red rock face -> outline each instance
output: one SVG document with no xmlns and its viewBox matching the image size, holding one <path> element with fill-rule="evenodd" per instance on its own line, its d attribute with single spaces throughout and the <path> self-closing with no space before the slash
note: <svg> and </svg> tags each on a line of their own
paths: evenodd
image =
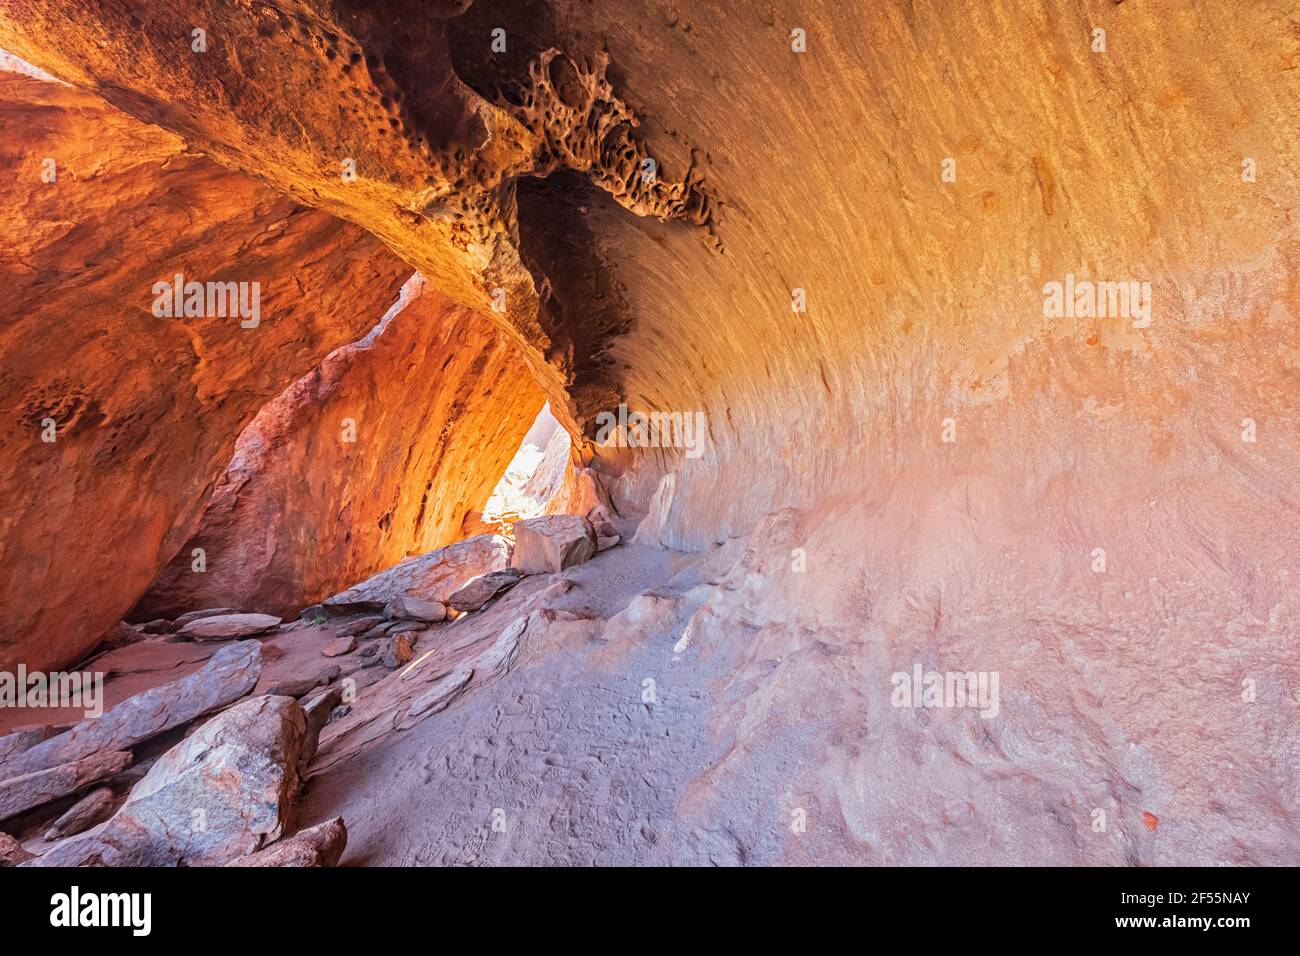
<svg viewBox="0 0 1300 956">
<path fill-rule="evenodd" d="M 710 215 L 687 156 L 658 157 L 654 176 L 642 176 L 646 147 L 631 134 L 638 120 L 612 89 L 603 55 L 571 57 L 537 47 L 547 39 L 524 11 L 513 16 L 515 39 L 504 76 L 491 64 L 492 24 L 463 23 L 464 2 L 334 3 L 312 0 L 288 8 L 224 0 L 143 0 L 127 8 L 104 6 L 74 14 L 49 0 L 19 0 L 0 9 L 0 45 L 67 81 L 94 89 L 129 114 L 168 127 L 224 163 L 255 174 L 298 200 L 362 225 L 384 240 L 454 301 L 492 317 L 524 346 L 523 356 L 550 395 L 558 419 L 574 426 L 617 395 L 618 368 L 605 353 L 630 319 L 614 291 L 592 269 L 595 240 L 582 225 L 587 188 L 531 186 L 559 170 L 576 170 L 596 183 L 604 200 L 637 214 L 702 223 Z M 498 88 L 488 100 L 461 77 Z"/>
<path fill-rule="evenodd" d="M 5 216 L 0 226 L 0 415 L 12 425 L 0 433 L 0 498 L 4 503 L 0 595 L 7 622 L 0 639 L 0 667 L 64 665 L 91 647 L 136 601 L 159 569 L 192 534 L 210 488 L 228 461 L 238 432 L 265 402 L 337 347 L 360 336 L 374 321 L 374 312 L 358 305 L 391 301 L 409 268 L 362 230 L 291 202 L 250 179 L 189 153 L 175 135 L 126 117 L 86 93 L 17 74 L 0 74 L 0 163 L 14 172 L 5 186 Z M 193 280 L 258 282 L 260 322 L 245 329 L 239 317 L 157 318 L 153 313 L 155 283 L 180 273 Z"/>
<path fill-rule="evenodd" d="M 678 805 L 736 821 L 735 807 L 766 806 L 773 821 L 798 799 L 832 822 L 780 851 L 798 862 L 1287 862 L 1295 859 L 1294 766 L 1300 448 L 1296 169 L 1300 167 L 1300 33 L 1293 15 L 1271 2 L 1079 5 L 1056 2 L 857 4 L 811 0 L 796 11 L 718 4 L 629 18 L 625 0 L 461 6 L 304 1 L 291 12 L 218 0 L 145 1 L 148 30 L 117 5 L 73 13 L 51 0 L 15 0 L 0 10 L 0 43 L 287 193 L 371 230 L 451 297 L 514 336 L 562 422 L 580 437 L 604 401 L 704 420 L 695 448 L 674 436 L 652 448 L 576 451 L 609 485 L 620 515 L 646 514 L 632 545 L 697 552 L 710 567 L 655 637 L 669 647 L 717 649 L 734 657 L 711 677 L 711 733 L 736 734 L 732 755 L 701 770 Z M 893 703 L 893 677 L 923 672 L 1000 675 L 1001 701 L 984 714 Z M 15 532 L 24 594 L 37 589 L 79 513 L 70 489 L 54 520 Z M 165 530 L 143 459 L 141 486 L 82 496 L 97 515 L 134 515 L 149 565 Z M 509 10 L 525 39 L 500 58 L 483 53 L 495 16 Z M 636 186 L 636 161 L 652 154 L 675 173 L 656 191 Z M 63 558 L 58 587 L 85 588 L 105 566 Z M 1124 286 L 1132 301 L 1079 299 L 1077 281 Z M 182 42 L 195 23 L 217 24 L 206 60 Z M 758 757 L 768 739 L 789 769 L 777 780 Z M 156 386 L 152 368 L 118 362 L 142 389 Z M 77 483 L 100 480 L 90 455 L 74 463 Z M 1106 837 L 1089 836 L 1092 810 L 1111 816 Z M 58 227 L 58 215 L 34 217 L 24 236 Z M 232 381 L 203 354 L 211 390 Z M 202 482 L 191 472 L 159 470 L 157 481 Z M 139 577 L 122 536 L 111 554 Z M 356 180 L 339 178 L 342 157 L 358 159 Z M 44 475 L 29 472 L 14 486 L 26 496 Z M 604 48 L 620 83 L 605 86 Z M 121 350 L 116 331 L 93 347 Z"/>
<path fill-rule="evenodd" d="M 218 483 L 200 528 L 155 583 L 134 613 L 142 620 L 198 607 L 235 606 L 287 615 L 409 557 L 458 541 L 465 516 L 485 501 L 544 399 L 507 336 L 477 314 L 452 304 L 417 277 L 408 284 L 395 311 L 362 340 L 334 351 L 321 365 L 266 405 L 239 437 L 230 467 Z M 194 547 L 206 550 L 206 573 L 194 573 L 189 555 Z"/>
</svg>

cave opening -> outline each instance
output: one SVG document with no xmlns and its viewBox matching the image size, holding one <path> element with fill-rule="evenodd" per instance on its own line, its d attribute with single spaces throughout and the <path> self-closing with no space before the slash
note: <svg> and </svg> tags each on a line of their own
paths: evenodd
<svg viewBox="0 0 1300 956">
<path fill-rule="evenodd" d="M 563 486 L 566 475 L 570 469 L 570 438 L 553 415 L 548 401 L 541 409 L 497 483 L 483 509 L 482 520 L 494 530 L 510 536 L 514 522 L 543 514 L 549 502 Z"/>
</svg>

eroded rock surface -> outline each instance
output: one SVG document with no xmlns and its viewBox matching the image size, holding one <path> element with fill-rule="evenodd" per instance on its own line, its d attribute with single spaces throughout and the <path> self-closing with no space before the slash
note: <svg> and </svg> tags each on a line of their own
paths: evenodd
<svg viewBox="0 0 1300 956">
<path fill-rule="evenodd" d="M 220 865 L 251 853 L 280 836 L 301 782 L 300 764 L 309 750 L 306 719 L 298 702 L 286 697 L 265 696 L 249 700 L 222 713 L 160 758 L 133 790 L 128 800 L 99 830 L 57 844 L 35 862 L 41 866 L 139 866 Z"/>
<path fill-rule="evenodd" d="M 408 559 L 324 601 L 326 607 L 370 604 L 383 606 L 402 598 L 445 604 L 452 594 L 471 579 L 483 574 L 504 569 L 510 561 L 511 545 L 505 538 L 494 534 L 482 534 L 420 556 Z"/>
<path fill-rule="evenodd" d="M 89 717 L 66 731 L 13 754 L 0 763 L 0 775 L 6 779 L 71 763 L 106 751 L 123 750 L 237 700 L 256 686 L 262 667 L 262 648 L 258 641 L 250 640 L 227 645 L 216 651 L 201 669 L 180 679 L 158 685 L 119 704 L 98 717 Z"/>
<path fill-rule="evenodd" d="M 437 6 L 307 3 L 288 12 L 224 1 L 145 4 L 161 29 L 138 39 L 114 6 L 74 17 L 49 0 L 19 0 L 0 10 L 0 43 L 306 201 L 371 229 L 457 302 L 497 318 L 576 437 L 592 437 L 593 413 L 620 403 L 666 416 L 652 447 L 578 447 L 574 453 L 610 501 L 622 540 L 550 585 L 532 577 L 463 623 L 439 624 L 438 640 L 326 730 L 311 804 L 318 820 L 345 810 L 358 859 L 427 863 L 1291 864 L 1297 859 L 1296 658 L 1300 448 L 1293 386 L 1300 372 L 1296 295 L 1300 30 L 1294 12 L 1273 2 L 1074 5 L 1056 2 L 840 4 L 651 6 L 629 18 L 626 3 Z M 895 695 L 917 673 L 999 675 L 997 706 L 912 706 Z M 418 558 L 349 592 L 343 603 L 386 602 L 434 572 Z M 1128 305 L 1052 308 L 1050 290 L 1083 281 L 1130 288 Z M 498 58 L 485 53 L 489 30 L 507 9 L 526 38 Z M 205 61 L 178 42 L 198 16 L 223 24 Z M 637 162 L 663 158 L 663 189 L 637 186 Z M 341 155 L 358 159 L 356 182 L 337 176 Z M 370 779 L 412 799 L 377 799 Z M 263 72 L 230 70 L 234 52 Z M 607 155 L 588 134 L 613 132 Z"/>
<path fill-rule="evenodd" d="M 544 399 L 510 339 L 485 319 L 450 302 L 417 276 L 405 285 L 400 302 L 363 339 L 336 350 L 315 369 L 265 406 L 239 437 L 231 463 L 216 486 L 199 530 L 153 585 L 133 614 L 142 619 L 205 604 L 228 604 L 286 615 L 407 558 L 457 541 L 467 512 L 482 505 Z M 206 572 L 195 574 L 189 554 L 202 547 L 208 556 Z"/>
<path fill-rule="evenodd" d="M 511 559 L 512 567 L 524 574 L 558 572 L 584 562 L 596 553 L 597 544 L 595 534 L 589 522 L 580 515 L 553 515 L 523 520 L 514 524 L 515 546 Z"/>
<path fill-rule="evenodd" d="M 375 319 L 356 303 L 390 301 L 409 269 L 365 231 L 289 201 L 260 183 L 190 152 L 178 136 L 124 115 L 88 93 L 15 73 L 0 72 L 0 164 L 9 169 L 0 247 L 0 312 L 9 317 L 0 333 L 0 415 L 13 425 L 0 434 L 0 497 L 5 503 L 0 589 L 7 625 L 0 637 L 0 669 L 69 665 L 121 619 L 192 533 L 211 485 L 225 467 L 240 428 L 284 386 L 316 365 L 331 349 L 359 337 Z M 240 317 L 159 318 L 152 314 L 155 284 L 180 274 L 190 281 L 259 282 L 259 323 L 246 329 Z"/>
</svg>

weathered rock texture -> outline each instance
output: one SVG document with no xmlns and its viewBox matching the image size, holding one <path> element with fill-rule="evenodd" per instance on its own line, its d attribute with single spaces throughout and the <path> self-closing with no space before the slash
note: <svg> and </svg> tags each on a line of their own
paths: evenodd
<svg viewBox="0 0 1300 956">
<path fill-rule="evenodd" d="M 390 300 L 408 269 L 364 231 L 292 203 L 266 187 L 189 152 L 176 135 L 126 117 L 89 94 L 19 74 L 0 72 L 0 163 L 7 171 L 0 249 L 0 416 L 9 424 L 0 435 L 0 600 L 7 624 L 0 635 L 0 668 L 11 669 L 20 659 L 33 668 L 67 664 L 86 651 L 134 604 L 157 572 L 192 533 L 208 491 L 228 461 L 236 435 L 261 405 L 339 345 L 359 337 L 375 318 L 357 304 Z M 239 318 L 156 318 L 152 313 L 154 283 L 179 273 L 199 281 L 260 282 L 260 325 L 242 329 Z M 55 182 L 42 181 L 46 157 L 54 161 Z"/>
<path fill-rule="evenodd" d="M 511 340 L 479 315 L 452 305 L 417 276 L 405 285 L 400 301 L 366 337 L 333 352 L 322 364 L 265 406 L 240 436 L 230 466 L 216 486 L 198 534 L 185 545 L 133 613 L 142 620 L 198 606 L 228 604 L 286 615 L 406 558 L 454 542 L 469 511 L 481 508 L 544 400 Z M 194 547 L 204 548 L 209 558 L 206 573 L 194 573 L 189 556 Z"/>
<path fill-rule="evenodd" d="M 346 846 L 347 838 L 346 827 L 342 818 L 336 818 L 300 832 L 292 837 L 278 842 L 258 852 L 232 860 L 224 865 L 232 867 L 331 867 L 336 865 Z"/>
<path fill-rule="evenodd" d="M 262 659 L 261 645 L 255 639 L 228 645 L 217 651 L 201 669 L 180 679 L 158 685 L 119 704 L 98 717 L 89 717 L 66 731 L 16 753 L 0 764 L 0 777 L 7 779 L 76 762 L 106 751 L 121 751 L 238 699 L 254 688 L 261 673 Z"/>
<path fill-rule="evenodd" d="M 584 562 L 596 553 L 596 536 L 590 524 L 582 515 L 552 515 L 523 520 L 514 524 L 515 544 L 510 566 L 525 574 L 557 572 Z"/>
<path fill-rule="evenodd" d="M 445 604 L 454 593 L 471 579 L 483 574 L 504 569 L 510 561 L 510 543 L 500 536 L 491 534 L 483 534 L 402 562 L 359 583 L 343 592 L 327 599 L 325 606 L 344 606 L 362 604 L 385 605 L 403 598 Z"/>
<path fill-rule="evenodd" d="M 121 770 L 130 764 L 133 755 L 127 752 L 101 751 L 66 764 L 0 780 L 0 820 L 66 796 Z"/>
<path fill-rule="evenodd" d="M 213 0 L 146 2 L 143 32 L 119 6 L 72 12 L 52 0 L 15 0 L 0 10 L 0 43 L 272 184 L 374 231 L 456 301 L 493 316 L 514 334 L 563 424 L 591 438 L 594 412 L 623 400 L 636 410 L 705 415 L 708 441 L 693 458 L 673 439 L 647 450 L 579 448 L 624 515 L 645 514 L 635 540 L 573 570 L 577 578 L 665 545 L 709 555 L 666 597 L 645 591 L 647 623 L 620 622 L 642 639 L 605 650 L 633 661 L 614 684 L 572 654 L 552 657 L 545 673 L 460 718 L 465 733 L 441 735 L 459 792 L 438 806 L 466 816 L 459 859 L 472 860 L 496 778 L 473 769 L 522 767 L 518 802 L 537 805 L 531 785 L 556 773 L 534 739 L 578 740 L 633 767 L 619 794 L 658 779 L 670 719 L 673 760 L 694 769 L 646 798 L 669 836 L 645 851 L 645 823 L 613 814 L 606 790 L 585 815 L 536 822 L 534 843 L 501 841 L 491 851 L 512 859 L 755 861 L 910 863 L 1294 863 L 1300 774 L 1295 766 L 1300 500 L 1300 324 L 1296 323 L 1300 134 L 1300 21 L 1289 3 L 916 2 L 674 5 L 654 1 L 634 17 L 625 2 L 442 5 L 305 2 L 289 11 Z M 923 670 L 1001 674 L 999 713 L 891 706 L 893 674 Z M 1069 281 L 1150 283 L 1151 316 L 1046 312 L 1044 287 Z M 552 692 L 583 676 L 610 718 L 594 725 Z M 659 710 L 619 711 L 646 674 L 665 683 Z M 205 60 L 183 42 L 195 22 L 219 24 Z M 636 168 L 647 155 L 662 160 L 658 189 L 637 185 Z M 498 20 L 512 25 L 508 54 L 486 52 Z M 393 767 L 428 759 L 428 741 L 414 740 Z M 409 858 L 442 858 L 441 830 L 436 838 Z M 359 159 L 356 183 L 337 176 L 345 156 Z M 795 809 L 809 812 L 802 839 L 788 825 Z M 593 581 L 629 602 L 620 580 Z M 506 312 L 488 313 L 500 287 Z"/>
<path fill-rule="evenodd" d="M 581 224 L 584 182 L 634 214 L 705 223 L 710 203 L 697 185 L 690 154 L 654 158 L 633 131 L 639 120 L 612 89 L 603 52 L 564 54 L 546 45 L 554 30 L 527 10 L 513 16 L 511 52 L 498 66 L 491 51 L 495 24 L 461 24 L 462 0 L 338 4 L 317 0 L 279 7 L 230 0 L 144 1 L 127 9 L 106 5 L 74 13 L 49 0 L 16 0 L 0 12 L 0 45 L 69 82 L 97 89 L 112 103 L 147 121 L 165 124 L 224 163 L 255 173 L 295 197 L 371 229 L 457 302 L 498 319 L 524 346 L 524 356 L 551 397 L 557 418 L 573 424 L 616 397 L 619 371 L 606 352 L 630 320 L 614 289 L 584 260 L 565 264 L 569 251 L 590 249 L 593 239 Z M 554 206 L 563 216 L 530 216 L 538 232 L 519 229 L 519 203 L 537 210 Z M 496 89 L 490 103 L 461 79 L 470 75 Z M 540 178 L 565 169 L 580 177 L 532 187 Z M 191 31 L 205 23 L 205 52 L 195 52 Z M 653 176 L 642 176 L 644 159 L 656 159 Z"/>
<path fill-rule="evenodd" d="M 39 859 L 40 866 L 142 866 L 221 865 L 254 852 L 280 836 L 301 783 L 302 762 L 309 751 L 306 720 L 299 703 L 288 697 L 262 696 L 242 703 L 214 718 L 159 759 L 133 790 L 127 802 L 97 831 L 58 844 Z"/>
</svg>

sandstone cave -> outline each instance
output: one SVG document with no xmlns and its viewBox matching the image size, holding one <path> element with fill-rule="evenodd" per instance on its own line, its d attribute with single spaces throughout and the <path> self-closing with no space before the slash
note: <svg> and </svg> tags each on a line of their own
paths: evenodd
<svg viewBox="0 0 1300 956">
<path fill-rule="evenodd" d="M 1300 327 L 1300 8 L 1291 0 L 645 0 L 6 0 L 0 7 L 0 607 L 0 864 L 18 866 L 750 865 L 1287 866 L 1300 862 Z M 156 283 L 203 283 L 195 308 L 154 309 Z M 597 423 L 621 412 L 615 441 Z"/>
</svg>

